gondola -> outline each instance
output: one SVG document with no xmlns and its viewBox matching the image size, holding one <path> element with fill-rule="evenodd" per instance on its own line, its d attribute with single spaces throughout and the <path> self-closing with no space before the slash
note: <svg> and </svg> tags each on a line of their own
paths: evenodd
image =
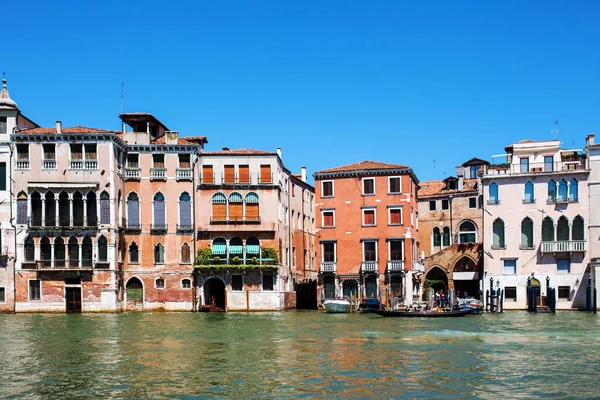
<svg viewBox="0 0 600 400">
<path fill-rule="evenodd" d="M 446 311 L 442 312 L 430 311 L 400 311 L 378 310 L 372 310 L 373 313 L 386 317 L 392 317 L 415 318 L 435 318 L 456 317 L 460 317 L 475 313 L 475 310 L 468 309 L 466 310 Z"/>
</svg>

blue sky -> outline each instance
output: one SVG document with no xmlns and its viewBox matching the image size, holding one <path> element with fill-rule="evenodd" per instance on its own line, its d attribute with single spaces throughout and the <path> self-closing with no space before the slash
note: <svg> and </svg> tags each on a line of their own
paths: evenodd
<svg viewBox="0 0 600 400">
<path fill-rule="evenodd" d="M 253 1 L 180 2 L 70 1 L 53 2 L 31 1 L 9 2 L 2 7 L 3 43 L 0 53 L 0 71 L 6 71 L 11 95 L 24 114 L 45 127 L 60 119 L 65 126 L 82 125 L 119 130 L 121 82 L 125 82 L 125 111 L 149 111 L 182 135 L 207 135 L 210 149 L 247 147 L 268 150 L 281 146 L 285 165 L 296 172 L 305 164 L 310 174 L 317 170 L 368 159 L 410 165 L 421 181 L 441 178 L 454 173 L 454 167 L 473 157 L 487 158 L 502 153 L 505 145 L 524 139 L 552 139 L 553 122 L 559 119 L 559 136 L 565 148 L 583 148 L 586 133 L 600 131 L 600 37 L 597 23 L 600 7 L 598 1 L 428 1 Z"/>
</svg>

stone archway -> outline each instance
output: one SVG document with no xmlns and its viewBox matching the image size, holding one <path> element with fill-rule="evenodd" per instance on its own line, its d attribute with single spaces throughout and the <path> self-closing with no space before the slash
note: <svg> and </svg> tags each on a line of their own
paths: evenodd
<svg viewBox="0 0 600 400">
<path fill-rule="evenodd" d="M 456 295 L 456 297 L 461 298 L 472 297 L 479 298 L 479 285 L 480 279 L 479 272 L 479 268 L 477 264 L 471 257 L 464 255 L 457 259 L 452 269 L 452 280 Z"/>
<path fill-rule="evenodd" d="M 443 269 L 442 267 L 436 265 L 431 268 L 424 274 L 423 287 L 422 294 L 423 292 L 423 298 L 426 299 L 428 288 L 431 287 L 436 291 L 441 290 L 446 290 L 449 286 L 449 281 L 447 273 Z"/>
<path fill-rule="evenodd" d="M 208 278 L 204 283 L 203 287 L 204 295 L 204 305 L 209 306 L 214 306 L 220 309 L 225 311 L 226 306 L 225 295 L 225 290 L 226 288 L 224 282 L 220 279 L 216 277 Z"/>
<path fill-rule="evenodd" d="M 144 298 L 143 283 L 136 277 L 132 277 L 127 281 L 126 286 L 126 310 L 133 311 L 143 311 Z"/>
</svg>

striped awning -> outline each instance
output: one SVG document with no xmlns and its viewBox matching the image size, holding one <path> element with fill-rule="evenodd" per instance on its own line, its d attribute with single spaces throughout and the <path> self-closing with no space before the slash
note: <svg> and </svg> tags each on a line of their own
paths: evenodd
<svg viewBox="0 0 600 400">
<path fill-rule="evenodd" d="M 245 199 L 246 201 L 246 203 L 250 203 L 254 204 L 259 203 L 259 199 L 257 194 L 253 192 L 251 192 L 247 194 Z"/>
<path fill-rule="evenodd" d="M 229 202 L 241 203 L 243 200 L 242 195 L 236 192 L 234 192 L 229 195 Z"/>
<path fill-rule="evenodd" d="M 246 245 L 246 250 L 247 254 L 259 254 L 260 250 L 260 246 L 258 245 Z"/>
<path fill-rule="evenodd" d="M 212 204 L 226 204 L 227 198 L 226 200 L 226 196 L 222 193 L 215 193 L 212 198 Z"/>
<path fill-rule="evenodd" d="M 224 243 L 213 243 L 212 248 L 212 254 L 215 255 L 225 255 L 226 253 L 226 244 Z"/>
<path fill-rule="evenodd" d="M 243 246 L 241 245 L 230 245 L 229 248 L 229 254 L 240 254 L 240 256 L 243 252 Z"/>
</svg>

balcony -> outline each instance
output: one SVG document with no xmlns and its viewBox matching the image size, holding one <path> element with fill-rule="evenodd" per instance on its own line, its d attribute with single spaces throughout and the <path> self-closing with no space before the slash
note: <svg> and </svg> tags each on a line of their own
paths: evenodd
<svg viewBox="0 0 600 400">
<path fill-rule="evenodd" d="M 585 168 L 584 160 L 580 158 L 573 160 L 568 160 L 549 162 L 533 163 L 525 164 L 513 163 L 497 164 L 488 166 L 486 175 L 504 175 L 527 174 L 534 174 L 571 171 L 584 170 Z"/>
<path fill-rule="evenodd" d="M 203 185 L 214 185 L 215 183 L 215 174 L 213 173 L 211 174 L 203 174 L 200 178 L 200 184 Z"/>
<path fill-rule="evenodd" d="M 98 160 L 94 159 L 89 159 L 84 161 L 84 169 L 87 170 L 97 170 L 98 168 Z"/>
<path fill-rule="evenodd" d="M 404 270 L 404 261 L 388 261 L 387 264 L 387 271 L 390 272 L 403 272 Z"/>
<path fill-rule="evenodd" d="M 246 216 L 241 217 L 210 217 L 210 224 L 260 224 L 261 220 L 260 216 L 252 217 Z"/>
<path fill-rule="evenodd" d="M 361 272 L 378 272 L 378 265 L 377 261 L 363 261 L 361 264 Z"/>
<path fill-rule="evenodd" d="M 60 260 L 53 259 L 49 260 L 38 260 L 34 262 L 23 261 L 23 269 L 34 269 L 44 271 L 51 271 L 74 270 L 89 270 L 93 269 L 93 260 L 89 259 L 80 260 L 76 259 L 70 260 Z"/>
<path fill-rule="evenodd" d="M 126 167 L 125 170 L 125 180 L 140 180 L 141 175 L 140 172 L 140 168 L 134 168 Z"/>
<path fill-rule="evenodd" d="M 193 226 L 190 224 L 177 224 L 177 231 L 180 232 L 193 232 Z"/>
<path fill-rule="evenodd" d="M 166 180 L 167 177 L 166 168 L 151 168 L 150 171 L 150 180 Z"/>
<path fill-rule="evenodd" d="M 137 231 L 141 231 L 141 224 L 138 222 L 127 221 L 126 227 L 128 230 Z"/>
<path fill-rule="evenodd" d="M 56 170 L 57 164 L 56 165 L 56 160 L 43 160 L 42 163 L 42 169 L 45 170 Z"/>
<path fill-rule="evenodd" d="M 269 185 L 273 184 L 273 173 L 267 174 L 260 174 L 259 172 L 258 177 L 258 184 L 261 185 Z"/>
<path fill-rule="evenodd" d="M 336 273 L 336 262 L 321 262 L 320 269 L 321 272 L 334 273 Z"/>
<path fill-rule="evenodd" d="M 251 174 L 243 174 L 245 175 L 241 176 L 238 174 L 234 174 L 233 176 L 229 175 L 221 174 L 221 180 L 222 184 L 227 185 L 250 185 L 252 180 L 251 179 Z"/>
<path fill-rule="evenodd" d="M 98 218 L 94 216 L 90 216 L 85 219 L 81 216 L 74 216 L 72 219 L 68 216 L 59 216 L 58 221 L 56 219 L 54 215 L 50 216 L 46 216 L 45 220 L 42 220 L 41 216 L 33 216 L 28 218 L 29 229 L 49 229 L 53 230 L 58 229 L 96 229 L 98 222 Z"/>
<path fill-rule="evenodd" d="M 541 242 L 541 253 L 548 253 L 571 252 L 585 252 L 586 250 L 585 246 L 586 242 L 582 240 L 575 241 L 563 241 Z"/>
<path fill-rule="evenodd" d="M 29 160 L 17 160 L 16 163 L 16 170 L 29 170 L 30 168 L 30 164 Z"/>
<path fill-rule="evenodd" d="M 192 181 L 193 176 L 192 172 L 192 168 L 177 168 L 176 171 L 176 180 L 179 181 Z"/>
<path fill-rule="evenodd" d="M 168 225 L 164 223 L 154 223 L 152 224 L 151 225 L 151 232 L 166 232 L 168 228 Z"/>
</svg>

